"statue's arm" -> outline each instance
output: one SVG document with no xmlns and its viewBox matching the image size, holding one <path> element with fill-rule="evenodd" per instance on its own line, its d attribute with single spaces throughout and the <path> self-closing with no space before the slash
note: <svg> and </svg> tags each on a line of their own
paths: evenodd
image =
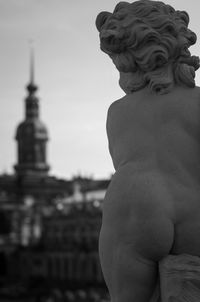
<svg viewBox="0 0 200 302">
<path fill-rule="evenodd" d="M 112 158 L 113 158 L 113 139 L 111 135 L 112 131 L 111 127 L 112 115 L 112 111 L 113 111 L 112 109 L 113 105 L 111 104 L 108 110 L 107 114 L 106 129 L 108 141 L 108 144 L 109 152 Z"/>
<path fill-rule="evenodd" d="M 113 165 L 116 171 L 117 166 L 116 168 L 114 149 L 115 147 L 115 143 L 117 140 L 119 121 L 119 113 L 121 112 L 122 104 L 121 99 L 112 103 L 109 108 L 107 114 L 107 118 L 106 127 L 108 142 L 109 151 L 113 162 Z"/>
</svg>

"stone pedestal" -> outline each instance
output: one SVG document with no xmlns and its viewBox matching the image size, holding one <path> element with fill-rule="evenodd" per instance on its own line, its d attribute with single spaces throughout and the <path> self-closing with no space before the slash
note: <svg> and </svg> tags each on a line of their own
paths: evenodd
<svg viewBox="0 0 200 302">
<path fill-rule="evenodd" d="M 181 255 L 170 255 L 165 258 L 159 263 L 159 267 L 160 277 L 159 283 L 151 300 L 151 302 L 200 302 L 200 257 L 183 254 Z"/>
</svg>

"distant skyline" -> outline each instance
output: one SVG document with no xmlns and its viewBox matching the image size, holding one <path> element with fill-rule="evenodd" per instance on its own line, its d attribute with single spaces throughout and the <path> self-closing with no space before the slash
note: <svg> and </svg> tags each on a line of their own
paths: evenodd
<svg viewBox="0 0 200 302">
<path fill-rule="evenodd" d="M 0 173 L 6 172 L 13 173 L 13 165 L 17 162 L 16 151 L 16 143 L 14 139 L 16 127 L 24 118 L 24 99 L 26 95 L 25 87 L 29 80 L 29 49 L 30 40 L 34 40 L 35 58 L 35 81 L 39 88 L 37 95 L 40 100 L 40 113 L 41 119 L 47 126 L 50 139 L 48 143 L 47 156 L 51 169 L 50 174 L 60 177 L 69 178 L 75 175 L 92 176 L 96 178 L 109 177 L 114 171 L 108 150 L 105 126 L 106 122 L 107 109 L 112 102 L 124 95 L 118 84 L 118 72 L 109 58 L 100 51 L 98 33 L 95 27 L 95 20 L 98 13 L 103 10 L 113 11 L 114 7 L 120 1 L 110 0 L 75 0 L 71 1 L 61 0 L 0 0 L 0 103 L 1 107 L 0 114 L 0 136 L 1 140 L 0 161 Z M 193 55 L 200 55 L 199 2 L 175 0 L 163 1 L 171 5 L 176 9 L 185 10 L 190 14 L 190 23 L 189 28 L 197 34 L 198 39 L 196 45 L 190 48 Z M 196 73 L 196 84 L 200 86 L 200 71 Z"/>
</svg>

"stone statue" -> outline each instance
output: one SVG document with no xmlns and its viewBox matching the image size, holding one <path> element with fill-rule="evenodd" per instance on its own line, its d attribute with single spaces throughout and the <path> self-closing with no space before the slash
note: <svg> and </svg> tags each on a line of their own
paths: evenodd
<svg viewBox="0 0 200 302">
<path fill-rule="evenodd" d="M 119 71 L 120 75 L 119 83 L 126 95 L 122 98 L 112 103 L 108 111 L 107 124 L 107 132 L 111 157 L 116 171 L 107 192 L 103 206 L 103 217 L 99 245 L 101 264 L 105 280 L 109 290 L 112 302 L 147 302 L 153 299 L 153 294 L 160 277 L 161 288 L 171 286 L 166 299 L 161 295 L 163 301 L 200 301 L 200 258 L 195 256 L 200 256 L 200 88 L 195 86 L 195 72 L 199 67 L 199 58 L 191 55 L 188 48 L 196 42 L 196 34 L 188 29 L 189 17 L 185 11 L 177 11 L 170 6 L 158 1 L 142 0 L 132 3 L 120 2 L 115 8 L 113 13 L 102 12 L 97 16 L 96 25 L 100 35 L 101 50 L 108 54 Z M 189 294 L 189 300 L 186 294 L 176 288 L 183 289 L 188 281 L 196 289 L 195 294 Z M 173 278 L 174 282 L 165 280 L 172 274 L 166 271 L 159 277 L 166 265 L 176 272 L 180 278 Z M 192 276 L 191 270 L 184 269 L 192 263 L 196 270 Z M 199 281 L 195 280 L 195 274 L 199 275 Z M 182 274 L 178 269 L 181 262 Z M 198 265 L 194 265 L 195 261 L 199 261 Z"/>
</svg>

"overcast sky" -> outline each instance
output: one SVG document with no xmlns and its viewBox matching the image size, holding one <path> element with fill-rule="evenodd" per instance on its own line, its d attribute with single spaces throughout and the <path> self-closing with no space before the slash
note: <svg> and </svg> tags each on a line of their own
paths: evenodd
<svg viewBox="0 0 200 302">
<path fill-rule="evenodd" d="M 0 137 L 1 141 L 0 158 L 0 173 L 7 171 L 11 174 L 16 160 L 16 143 L 14 139 L 16 127 L 24 118 L 24 99 L 26 95 L 25 85 L 29 82 L 29 41 L 34 39 L 35 57 L 35 81 L 39 87 L 38 96 L 40 100 L 40 112 L 41 119 L 48 127 L 50 139 L 48 145 L 48 161 L 51 166 L 51 173 L 59 177 L 69 178 L 80 173 L 86 176 L 92 175 L 96 178 L 109 177 L 113 170 L 112 163 L 108 152 L 105 128 L 107 109 L 112 102 L 124 95 L 118 84 L 118 73 L 110 59 L 99 50 L 99 44 L 98 33 L 95 27 L 95 17 L 102 10 L 112 11 L 119 1 L 109 0 L 0 0 Z M 186 10 L 190 16 L 190 27 L 198 36 L 197 44 L 190 49 L 194 55 L 200 55 L 200 37 L 199 14 L 200 5 L 198 0 L 169 0 L 165 2 L 180 10 Z M 197 71 L 196 82 L 200 86 L 200 73 Z"/>
</svg>

